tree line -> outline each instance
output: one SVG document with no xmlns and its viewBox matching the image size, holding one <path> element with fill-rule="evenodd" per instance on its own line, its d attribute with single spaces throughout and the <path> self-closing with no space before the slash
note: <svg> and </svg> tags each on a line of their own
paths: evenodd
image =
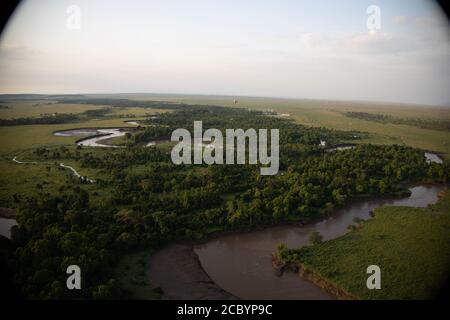
<svg viewBox="0 0 450 320">
<path fill-rule="evenodd" d="M 437 130 L 446 131 L 450 131 L 450 121 L 448 120 L 429 119 L 417 118 L 409 118 L 411 117 L 402 118 L 384 114 L 375 114 L 364 112 L 346 112 L 345 114 L 347 117 L 383 123 L 400 124 L 413 126 L 425 129 Z"/>
</svg>

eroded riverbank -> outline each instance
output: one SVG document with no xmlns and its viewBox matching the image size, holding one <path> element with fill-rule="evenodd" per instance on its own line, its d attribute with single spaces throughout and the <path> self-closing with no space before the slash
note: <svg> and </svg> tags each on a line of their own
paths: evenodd
<svg viewBox="0 0 450 320">
<path fill-rule="evenodd" d="M 163 288 L 164 292 L 164 298 L 169 299 L 227 299 L 237 299 L 235 297 L 218 286 L 213 282 L 203 269 L 199 261 L 198 257 L 193 250 L 192 245 L 186 244 L 171 244 L 158 251 L 150 258 L 148 266 L 149 268 L 150 280 L 153 286 Z"/>
</svg>

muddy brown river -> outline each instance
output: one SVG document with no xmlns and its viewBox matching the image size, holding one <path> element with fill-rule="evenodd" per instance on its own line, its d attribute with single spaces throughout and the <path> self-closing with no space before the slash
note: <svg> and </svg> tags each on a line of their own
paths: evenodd
<svg viewBox="0 0 450 320">
<path fill-rule="evenodd" d="M 292 226 L 273 227 L 257 231 L 227 235 L 212 240 L 204 244 L 196 246 L 195 251 L 198 255 L 202 266 L 211 279 L 223 289 L 242 299 L 331 299 L 330 295 L 310 282 L 303 280 L 293 273 L 284 273 L 281 277 L 277 276 L 271 264 L 271 254 L 279 243 L 285 243 L 290 247 L 297 247 L 308 244 L 311 231 L 319 231 L 323 236 L 325 241 L 346 234 L 348 225 L 352 224 L 355 217 L 366 219 L 370 217 L 370 211 L 377 207 L 384 205 L 390 205 L 424 207 L 438 200 L 438 193 L 446 187 L 442 186 L 417 186 L 410 188 L 412 194 L 409 198 L 372 199 L 357 200 L 336 212 L 332 217 L 314 224 L 302 227 Z"/>
<path fill-rule="evenodd" d="M 325 240 L 336 238 L 346 233 L 348 225 L 353 224 L 353 218 L 369 219 L 372 210 L 379 206 L 388 205 L 425 207 L 429 204 L 435 203 L 438 199 L 438 193 L 447 187 L 438 185 L 420 185 L 410 188 L 411 196 L 406 198 L 359 199 L 338 210 L 328 219 L 306 226 L 277 226 L 249 232 L 236 233 L 220 236 L 202 244 L 195 245 L 194 250 L 198 257 L 201 265 L 206 273 L 216 285 L 236 297 L 243 299 L 334 299 L 330 295 L 310 282 L 304 280 L 292 272 L 285 272 L 282 276 L 278 276 L 271 264 L 271 255 L 279 243 L 284 243 L 291 247 L 297 247 L 308 244 L 311 231 L 319 231 L 323 236 Z M 185 268 L 176 246 L 170 244 L 150 259 L 149 272 L 152 284 L 160 286 L 164 291 L 170 293 L 171 298 L 187 298 L 190 291 L 194 297 L 198 286 L 203 292 L 202 281 L 192 280 L 189 274 L 180 275 Z M 191 286 L 189 292 L 185 292 L 187 286 Z M 191 284 L 198 281 L 198 285 Z"/>
</svg>

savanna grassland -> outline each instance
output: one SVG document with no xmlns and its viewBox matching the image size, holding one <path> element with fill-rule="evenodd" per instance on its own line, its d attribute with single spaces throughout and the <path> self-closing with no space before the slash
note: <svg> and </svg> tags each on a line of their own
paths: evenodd
<svg viewBox="0 0 450 320">
<path fill-rule="evenodd" d="M 87 118 L 83 121 L 75 123 L 67 123 L 43 125 L 9 126 L 0 127 L 0 155 L 14 156 L 21 151 L 40 146 L 49 145 L 70 145 L 79 138 L 73 137 L 60 137 L 52 134 L 56 131 L 77 128 L 85 128 L 134 127 L 126 122 L 126 120 L 137 120 L 145 118 L 148 115 L 154 115 L 158 113 L 167 112 L 167 109 L 147 108 L 129 107 L 131 108 L 118 108 L 112 109 L 108 117 L 94 118 Z M 61 114 L 66 113 L 80 114 L 85 111 L 92 110 L 97 110 L 108 106 L 84 104 L 59 103 L 52 101 L 41 100 L 25 101 L 20 100 L 16 101 L 8 102 L 8 109 L 0 109 L 0 119 L 9 119 L 25 117 L 37 118 L 41 115 L 46 114 L 52 114 L 56 112 Z"/>
<path fill-rule="evenodd" d="M 424 149 L 448 154 L 449 132 L 345 117 L 346 111 L 363 109 L 361 105 L 352 103 L 240 98 L 219 97 L 132 95 L 87 95 L 79 96 L 2 98 L 0 113 L 0 207 L 16 208 L 19 226 L 12 227 L 9 264 L 15 273 L 14 280 L 24 297 L 38 299 L 76 298 L 99 299 L 139 297 L 158 298 L 164 293 L 158 288 L 153 288 L 145 279 L 145 255 L 170 242 L 202 239 L 214 232 L 247 229 L 284 222 L 298 221 L 305 224 L 327 217 L 354 197 L 404 194 L 406 185 L 412 182 L 449 183 L 449 163 L 428 163 L 424 156 Z M 223 132 L 227 128 L 280 129 L 280 175 L 262 177 L 256 165 L 175 165 L 170 158 L 171 144 L 167 142 L 172 132 L 178 128 L 192 129 L 195 120 L 202 120 L 204 128 L 216 128 Z M 107 128 L 127 127 L 127 134 L 110 142 L 121 144 L 122 148 L 99 148 L 75 145 L 76 137 L 55 136 L 54 131 L 78 128 Z M 364 112 L 385 113 L 400 116 L 448 119 L 448 109 L 404 108 L 366 104 Z M 84 269 L 85 289 L 81 292 L 68 292 L 65 288 L 65 268 L 71 264 L 79 264 Z M 417 227 L 402 229 L 398 226 L 386 231 L 388 240 L 393 232 L 408 246 Z M 420 229 L 419 234 L 443 250 L 447 250 L 440 231 L 429 235 L 430 229 Z M 72 166 L 83 176 L 94 179 L 94 183 L 78 178 L 69 170 L 60 167 L 61 163 Z M 350 142 L 358 145 L 353 149 L 336 152 L 327 149 Z M 379 215 L 387 220 L 380 224 L 398 224 L 393 215 Z M 414 219 L 426 227 L 428 215 Z M 447 256 L 432 261 L 441 268 Z M 429 224 L 446 224 L 433 216 Z M 392 261 L 393 268 L 400 267 L 403 262 Z M 11 161 L 15 158 L 28 163 L 18 163 Z M 419 253 L 429 248 L 418 246 Z M 140 121 L 138 126 L 125 122 Z M 320 142 L 326 140 L 326 149 Z M 414 215 L 419 211 L 410 209 Z"/>
<path fill-rule="evenodd" d="M 15 156 L 20 161 L 28 161 L 27 155 L 34 150 L 41 147 L 62 146 L 74 149 L 75 143 L 80 137 L 70 137 L 54 136 L 55 131 L 77 128 L 87 128 L 136 127 L 126 123 L 127 120 L 137 121 L 156 114 L 170 111 L 166 109 L 130 107 L 131 108 L 116 108 L 100 118 L 92 117 L 81 118 L 82 121 L 54 124 L 41 124 L 0 126 L 0 207 L 6 207 L 10 205 L 12 196 L 16 193 L 33 194 L 37 183 L 44 189 L 56 194 L 60 187 L 71 179 L 71 173 L 59 167 L 57 162 L 48 161 L 44 163 L 28 164 L 21 165 L 12 161 Z M 1 104 L 9 107 L 0 109 L 0 119 L 35 118 L 55 113 L 79 115 L 90 110 L 99 110 L 109 106 L 105 105 L 98 105 L 70 103 L 58 103 L 57 100 L 12 100 Z M 63 163 L 73 166 L 81 175 L 96 178 L 102 176 L 98 172 L 84 168 L 74 161 L 67 159 Z M 107 150 L 91 150 L 92 152 L 101 153 Z M 93 186 L 82 186 L 90 190 Z"/>
<path fill-rule="evenodd" d="M 181 103 L 249 108 L 257 110 L 273 110 L 277 112 L 287 114 L 298 123 L 310 126 L 331 128 L 339 130 L 367 132 L 371 134 L 359 142 L 364 143 L 389 144 L 401 144 L 441 153 L 445 156 L 450 153 L 450 132 L 426 129 L 404 124 L 381 123 L 348 117 L 346 112 L 366 112 L 372 114 L 382 114 L 402 118 L 415 118 L 425 120 L 431 120 L 450 121 L 450 108 L 430 106 L 412 105 L 388 103 L 325 101 L 246 97 L 181 95 L 123 94 L 121 95 L 87 95 L 95 98 L 100 97 L 124 98 L 138 100 L 169 101 Z M 71 112 L 75 113 L 102 107 L 98 105 L 80 104 L 53 104 L 47 105 L 47 100 L 13 102 L 13 109 L 0 109 L 0 118 L 11 118 L 23 116 L 39 116 L 39 114 L 57 112 Z M 139 118 L 145 117 L 149 109 L 133 107 L 113 111 L 115 115 L 133 114 Z M 120 125 L 120 121 L 107 122 L 102 120 L 101 126 L 115 126 Z M 153 112 L 167 111 L 153 108 Z M 87 122 L 86 126 L 96 125 Z"/>
<path fill-rule="evenodd" d="M 349 131 L 361 131 L 371 133 L 368 137 L 359 142 L 364 143 L 387 144 L 400 144 L 442 153 L 446 156 L 450 153 L 450 132 L 444 131 L 425 129 L 409 125 L 385 123 L 380 123 L 347 117 L 346 112 L 365 112 L 373 114 L 383 114 L 401 118 L 416 118 L 424 120 L 442 120 L 450 122 L 450 106 L 442 107 L 377 102 L 356 102 L 284 99 L 247 97 L 217 96 L 175 95 L 141 95 L 137 94 L 129 96 L 130 99 L 140 99 L 161 100 L 188 103 L 209 104 L 266 110 L 272 110 L 276 112 L 289 114 L 292 119 L 301 124 L 318 127 L 323 127 Z M 237 100 L 236 105 L 233 100 Z"/>
</svg>

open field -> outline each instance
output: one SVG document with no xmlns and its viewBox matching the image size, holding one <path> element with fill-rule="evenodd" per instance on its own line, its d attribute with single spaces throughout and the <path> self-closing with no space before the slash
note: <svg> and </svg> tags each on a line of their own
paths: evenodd
<svg viewBox="0 0 450 320">
<path fill-rule="evenodd" d="M 425 106 L 381 103 L 303 100 L 267 98 L 236 97 L 238 103 L 234 105 L 234 97 L 218 96 L 176 95 L 124 94 L 122 95 L 90 95 L 94 97 L 128 98 L 138 100 L 154 100 L 201 104 L 209 104 L 247 108 L 262 110 L 273 110 L 280 113 L 288 113 L 289 117 L 299 123 L 312 126 L 332 128 L 342 130 L 353 130 L 369 132 L 370 136 L 361 142 L 381 144 L 402 144 L 443 153 L 450 154 L 450 132 L 425 129 L 407 125 L 387 124 L 346 117 L 344 113 L 348 111 L 358 111 L 402 117 L 429 119 L 450 120 L 450 108 L 443 108 Z M 0 109 L 0 118 L 33 117 L 43 113 L 78 113 L 103 107 L 96 105 L 68 104 L 45 104 L 49 101 L 14 101 L 6 105 L 11 105 L 13 109 Z M 151 109 L 133 107 L 129 108 L 114 108 L 112 113 L 108 117 L 132 115 L 140 118 L 146 115 L 168 111 L 163 109 Z M 34 126 L 27 126 L 28 134 L 20 133 L 17 146 L 20 148 L 27 145 L 20 142 L 20 136 L 27 135 L 32 138 L 31 143 L 48 142 L 48 132 L 40 132 L 42 128 L 31 128 Z M 123 126 L 122 119 L 111 119 L 96 122 L 90 121 L 81 125 L 85 126 Z M 5 144 L 9 130 L 0 127 L 0 143 Z M 66 124 L 61 127 L 54 125 L 51 131 L 67 128 Z M 6 142 L 6 146 L 0 153 L 8 153 L 11 149 Z M 51 141 L 59 144 L 58 138 Z M 14 128 L 12 134 L 16 135 Z"/>
<path fill-rule="evenodd" d="M 27 160 L 28 152 L 38 147 L 67 146 L 75 149 L 74 142 L 81 137 L 68 137 L 54 136 L 52 132 L 66 129 L 86 127 L 136 127 L 124 122 L 128 119 L 121 117 L 131 114 L 135 116 L 144 118 L 146 114 L 153 114 L 167 112 L 168 110 L 141 108 L 114 108 L 106 119 L 90 120 L 84 122 L 44 125 L 31 125 L 9 126 L 0 127 L 0 204 L 4 206 L 11 205 L 11 200 L 14 194 L 20 191 L 21 195 L 29 195 L 35 193 L 39 181 L 40 191 L 56 193 L 59 188 L 67 184 L 73 177 L 69 170 L 58 167 L 59 163 L 37 164 L 19 164 L 12 161 L 13 157 L 18 156 L 18 160 L 23 161 Z M 39 117 L 40 114 L 57 112 L 62 113 L 81 113 L 87 110 L 103 108 L 103 106 L 84 104 L 48 104 L 49 101 L 34 101 L 11 101 L 2 105 L 8 105 L 11 109 L 0 109 L 0 118 Z M 80 168 L 79 164 L 73 161 L 63 159 L 64 164 L 73 166 L 81 175 L 96 179 L 102 176 L 98 171 L 90 169 Z M 94 148 L 88 148 L 84 151 L 99 153 L 108 151 Z M 89 185 L 82 185 L 84 189 L 94 191 L 96 187 Z M 96 190 L 101 194 L 104 190 Z"/>
<path fill-rule="evenodd" d="M 346 101 L 313 100 L 305 99 L 294 99 L 272 98 L 246 97 L 195 95 L 134 95 L 130 96 L 124 95 L 123 98 L 142 100 L 167 101 L 197 104 L 214 104 L 218 105 L 251 108 L 263 110 L 272 109 L 276 110 L 293 111 L 301 109 L 312 111 L 316 110 L 345 111 L 351 111 L 355 109 L 363 109 L 367 112 L 372 113 L 382 113 L 400 117 L 420 117 L 432 119 L 450 119 L 450 106 L 446 107 L 401 104 L 384 102 L 368 102 Z M 304 121 L 315 113 L 306 112 Z M 237 101 L 236 105 L 234 102 L 235 98 Z"/>
<path fill-rule="evenodd" d="M 12 199 L 15 194 L 19 194 L 22 196 L 28 196 L 36 194 L 36 191 L 43 192 L 47 192 L 51 194 L 58 194 L 61 187 L 67 186 L 72 181 L 76 181 L 71 171 L 63 168 L 59 167 L 59 162 L 49 162 L 45 164 L 20 164 L 5 160 L 0 160 L 0 206 L 4 206 L 8 207 L 13 206 Z M 94 174 L 93 170 L 87 170 L 82 168 L 76 163 L 68 161 L 63 161 L 65 165 L 73 165 L 80 174 L 90 177 L 97 177 L 99 174 Z M 89 184 L 85 184 L 81 186 L 88 191 L 95 191 L 97 187 Z"/>
<path fill-rule="evenodd" d="M 2 102 L 0 104 L 9 108 L 0 108 L 0 119 L 9 119 L 25 117 L 38 117 L 43 114 L 64 113 L 69 113 L 78 114 L 86 111 L 100 109 L 108 106 L 106 105 L 83 104 L 67 103 L 59 103 L 49 100 L 12 100 L 8 101 Z M 168 109 L 154 109 L 135 107 L 128 108 L 113 108 L 108 116 L 120 116 L 133 115 L 137 117 L 143 117 L 148 114 L 168 112 Z"/>
<path fill-rule="evenodd" d="M 110 114 L 113 116 L 121 116 L 134 115 L 134 116 L 143 118 L 147 115 L 153 115 L 158 113 L 162 113 L 169 112 L 171 111 L 166 109 L 148 108 L 134 107 L 131 107 L 127 108 L 114 108 L 112 113 Z"/>
<path fill-rule="evenodd" d="M 117 118 L 119 119 L 96 120 L 92 120 L 84 122 L 47 125 L 36 125 L 16 126 L 0 127 L 0 143 L 1 147 L 0 155 L 8 155 L 9 157 L 22 150 L 44 146 L 61 145 L 72 144 L 80 137 L 68 137 L 54 136 L 52 132 L 56 131 L 74 128 L 95 127 L 135 127 L 124 122 L 126 120 Z"/>
<path fill-rule="evenodd" d="M 71 113 L 76 114 L 84 112 L 88 110 L 100 109 L 104 107 L 98 105 L 80 104 L 56 103 L 47 100 L 37 101 L 34 100 L 30 101 L 24 101 L 21 100 L 17 101 L 9 101 L 1 104 L 10 107 L 6 109 L 0 109 L 0 119 L 8 119 L 26 117 L 38 117 L 43 114 L 64 113 Z"/>
<path fill-rule="evenodd" d="M 449 133 L 443 131 L 427 130 L 404 125 L 384 124 L 345 117 L 342 112 L 362 108 L 368 112 L 378 113 L 383 112 L 398 116 L 421 116 L 431 118 L 447 119 L 450 115 L 448 109 L 416 107 L 408 108 L 402 105 L 382 105 L 319 101 L 254 98 L 238 98 L 237 106 L 230 97 L 195 96 L 136 96 L 129 97 L 119 96 L 123 98 L 164 100 L 177 102 L 234 106 L 263 110 L 271 109 L 281 113 L 289 113 L 290 117 L 303 124 L 315 126 L 322 126 L 346 130 L 357 130 L 368 131 L 372 133 L 369 138 L 361 141 L 382 144 L 404 144 L 421 148 L 450 153 Z M 47 172 L 46 165 L 19 165 L 11 161 L 14 156 L 18 156 L 18 160 L 24 160 L 27 151 L 44 146 L 48 147 L 65 145 L 72 146 L 79 137 L 62 137 L 53 135 L 53 131 L 82 127 L 135 127 L 125 123 L 127 114 L 143 119 L 147 114 L 170 112 L 170 110 L 132 107 L 128 108 L 113 108 L 111 113 L 104 119 L 93 119 L 81 122 L 59 124 L 10 126 L 0 127 L 0 168 L 2 173 L 0 180 L 3 186 L 1 191 L 3 204 L 12 197 L 11 190 L 18 190 L 22 186 L 34 189 L 35 185 L 29 184 L 31 177 L 35 177 L 39 181 L 52 181 L 43 187 L 57 190 L 64 182 L 63 177 L 69 177 L 70 173 L 55 167 Z M 11 108 L 0 110 L 0 118 L 35 117 L 45 113 L 81 113 L 87 110 L 103 108 L 104 106 L 85 104 L 54 104 L 47 100 L 32 100 L 30 101 L 11 101 L 3 103 Z M 65 164 L 71 165 L 83 175 L 96 179 L 99 172 L 88 172 L 77 164 L 69 162 Z M 123 142 L 123 137 L 115 138 L 113 142 Z M 93 152 L 103 152 L 98 149 Z"/>
<path fill-rule="evenodd" d="M 136 126 L 125 123 L 126 118 L 110 118 L 106 119 L 92 120 L 82 122 L 45 125 L 32 125 L 14 126 L 0 127 L 0 155 L 6 155 L 10 156 L 25 149 L 51 145 L 57 145 L 72 144 L 80 137 L 60 137 L 52 135 L 54 131 L 76 128 L 93 127 L 134 127 Z M 138 108 L 130 108 L 129 112 L 142 117 L 146 114 L 155 114 L 158 112 L 167 112 L 167 110 L 162 110 Z M 128 114 L 128 110 L 117 110 L 117 115 Z"/>
<path fill-rule="evenodd" d="M 427 208 L 393 207 L 387 206 L 376 209 L 376 214 L 374 218 L 363 223 L 362 227 L 341 237 L 315 246 L 301 248 L 301 262 L 310 270 L 352 294 L 364 299 L 429 299 L 434 297 L 446 279 L 450 265 L 450 216 L 448 210 L 450 196 L 447 191 L 447 196 L 436 205 L 432 205 Z M 374 264 L 381 268 L 381 290 L 369 290 L 366 286 L 366 280 L 368 276 L 365 271 L 368 266 Z"/>
<path fill-rule="evenodd" d="M 350 111 L 355 111 L 389 115 L 399 117 L 446 120 L 450 120 L 450 108 L 428 106 L 387 103 L 329 101 L 264 98 L 220 96 L 174 95 L 142 95 L 136 94 L 122 97 L 139 100 L 156 100 L 189 103 L 231 106 L 261 110 L 273 110 L 280 113 L 289 113 L 291 118 L 299 123 L 311 126 L 324 127 L 342 130 L 352 130 L 363 131 L 371 133 L 370 137 L 362 142 L 381 144 L 402 144 L 443 153 L 447 156 L 450 154 L 450 132 L 424 129 L 408 125 L 386 124 L 346 117 L 344 113 Z M 234 105 L 234 99 L 238 101 Z"/>
</svg>

